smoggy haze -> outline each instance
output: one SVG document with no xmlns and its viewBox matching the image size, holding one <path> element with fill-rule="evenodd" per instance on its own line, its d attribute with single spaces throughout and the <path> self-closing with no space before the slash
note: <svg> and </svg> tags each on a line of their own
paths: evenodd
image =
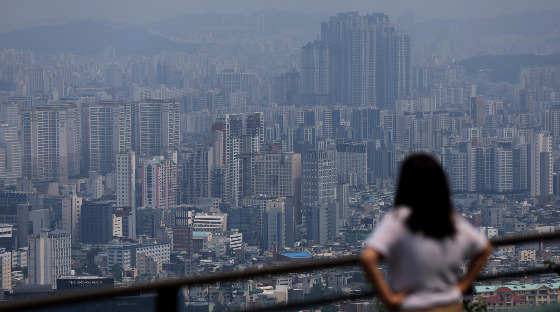
<svg viewBox="0 0 560 312">
<path fill-rule="evenodd" d="M 480 0 L 465 1 L 447 0 L 381 0 L 377 1 L 349 0 L 344 1 L 336 0 L 285 0 L 281 1 L 273 0 L 211 0 L 207 1 L 177 0 L 152 1 L 144 0 L 104 0 L 88 1 L 66 0 L 1 0 L 0 23 L 9 24 L 27 25 L 59 20 L 64 21 L 80 19 L 105 19 L 138 24 L 171 18 L 182 14 L 211 12 L 224 13 L 248 13 L 271 9 L 276 9 L 309 13 L 334 14 L 339 12 L 356 10 L 362 12 L 381 11 L 393 16 L 401 15 L 413 8 L 417 21 L 440 19 L 466 19 L 495 16 L 503 14 L 556 9 L 560 8 L 560 2 L 556 0 L 538 0 L 534 1 L 516 0 L 496 0 L 492 1 Z"/>
</svg>

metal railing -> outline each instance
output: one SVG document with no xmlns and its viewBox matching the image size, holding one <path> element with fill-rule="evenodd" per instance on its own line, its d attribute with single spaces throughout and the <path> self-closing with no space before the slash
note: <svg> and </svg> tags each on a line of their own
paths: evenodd
<svg viewBox="0 0 560 312">
<path fill-rule="evenodd" d="M 94 302 L 99 300 L 123 296 L 137 295 L 143 293 L 156 293 L 156 311 L 179 311 L 179 304 L 177 299 L 178 293 L 183 287 L 210 284 L 218 282 L 233 281 L 256 277 L 316 270 L 337 267 L 359 265 L 359 255 L 354 255 L 328 259 L 318 259 L 292 264 L 273 266 L 257 269 L 253 269 L 240 272 L 232 272 L 212 275 L 188 277 L 142 284 L 119 288 L 101 288 L 65 294 L 57 294 L 25 301 L 9 301 L 0 304 L 0 311 L 18 311 L 41 308 L 46 308 L 71 304 L 82 304 L 86 301 Z M 374 290 L 355 294 L 337 296 L 276 305 L 253 309 L 248 311 L 271 311 L 312 306 L 344 301 L 350 301 L 367 298 L 375 295 Z M 554 239 L 560 239 L 560 232 L 556 233 L 534 234 L 519 236 L 502 237 L 490 240 L 494 246 L 499 246 Z M 531 268 L 523 271 L 484 275 L 479 277 L 478 281 L 507 278 L 556 272 L 552 267 Z"/>
</svg>

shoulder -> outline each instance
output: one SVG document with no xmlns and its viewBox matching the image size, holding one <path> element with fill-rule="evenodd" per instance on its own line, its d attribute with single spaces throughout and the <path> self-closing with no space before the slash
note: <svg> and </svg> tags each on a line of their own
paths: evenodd
<svg viewBox="0 0 560 312">
<path fill-rule="evenodd" d="M 475 230 L 475 227 L 464 217 L 458 213 L 457 212 L 453 212 L 453 220 L 455 224 L 455 225 L 459 231 L 466 230 Z"/>
<path fill-rule="evenodd" d="M 379 227 L 374 230 L 366 240 L 365 245 L 373 248 L 385 256 L 388 255 L 392 245 L 396 243 L 405 234 L 406 230 L 405 222 L 411 211 L 409 207 L 401 206 L 394 208 L 387 214 L 385 216 Z"/>
<path fill-rule="evenodd" d="M 387 216 L 387 218 L 392 218 L 394 221 L 403 222 L 409 217 L 412 212 L 412 208 L 402 205 L 400 206 L 395 206 Z"/>
</svg>

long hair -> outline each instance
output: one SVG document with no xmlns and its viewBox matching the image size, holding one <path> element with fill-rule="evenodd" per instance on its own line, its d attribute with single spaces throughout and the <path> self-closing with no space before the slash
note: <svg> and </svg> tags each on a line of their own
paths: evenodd
<svg viewBox="0 0 560 312">
<path fill-rule="evenodd" d="M 407 221 L 407 225 L 412 232 L 420 232 L 432 238 L 441 239 L 445 237 L 452 236 L 455 232 L 455 226 L 453 222 L 452 215 L 453 210 L 450 198 L 450 193 L 445 174 L 438 162 L 433 157 L 423 154 L 413 154 L 406 159 L 401 167 L 400 176 L 395 198 L 395 206 L 405 205 L 411 208 L 412 212 Z"/>
</svg>

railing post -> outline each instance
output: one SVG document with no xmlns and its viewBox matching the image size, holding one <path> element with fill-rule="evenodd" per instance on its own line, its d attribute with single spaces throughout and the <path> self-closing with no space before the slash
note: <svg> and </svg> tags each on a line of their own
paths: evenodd
<svg viewBox="0 0 560 312">
<path fill-rule="evenodd" d="M 166 287 L 158 289 L 157 294 L 157 307 L 156 312 L 179 312 L 178 305 L 178 295 L 179 287 Z"/>
</svg>

